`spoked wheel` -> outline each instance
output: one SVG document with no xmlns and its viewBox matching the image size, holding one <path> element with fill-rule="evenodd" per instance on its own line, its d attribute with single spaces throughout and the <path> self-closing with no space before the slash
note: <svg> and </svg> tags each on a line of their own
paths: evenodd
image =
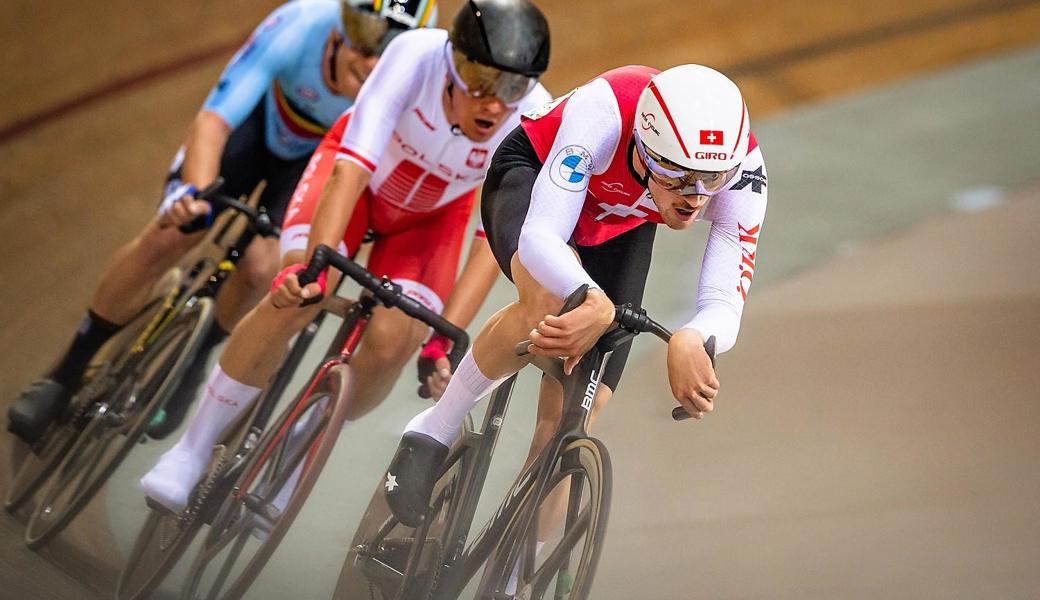
<svg viewBox="0 0 1040 600">
<path fill-rule="evenodd" d="M 437 582 L 447 546 L 446 536 L 458 515 L 462 478 L 468 467 L 469 453 L 465 451 L 458 455 L 453 452 L 450 456 L 458 456 L 457 460 L 452 461 L 436 484 L 431 497 L 431 508 L 423 525 L 416 529 L 402 525 L 393 517 L 385 500 L 385 480 L 379 482 L 368 507 L 357 529 L 340 574 L 334 596 L 335 600 L 388 600 L 400 598 L 425 598 Z"/>
<path fill-rule="evenodd" d="M 166 401 L 165 397 L 176 385 L 199 346 L 212 320 L 212 299 L 202 298 L 185 310 L 150 341 L 139 355 L 130 358 L 115 377 L 112 389 L 92 405 L 87 412 L 88 422 L 45 486 L 27 526 L 25 540 L 30 548 L 39 548 L 65 528 L 93 497 L 139 440 L 152 415 Z"/>
<path fill-rule="evenodd" d="M 92 359 L 84 378 L 87 382 L 74 396 L 66 413 L 60 421 L 48 429 L 44 436 L 25 457 L 11 483 L 4 501 L 4 508 L 13 513 L 30 498 L 56 469 L 74 442 L 83 425 L 79 417 L 94 400 L 105 393 L 110 381 L 110 374 L 116 370 L 128 347 L 155 315 L 161 304 L 157 299 L 147 306 L 126 326 L 102 347 Z"/>
<path fill-rule="evenodd" d="M 13 513 L 31 498 L 48 477 L 52 474 L 75 440 L 79 429 L 68 423 L 51 426 L 40 442 L 36 453 L 31 452 L 26 455 L 10 485 L 4 504 L 6 510 Z"/>
<path fill-rule="evenodd" d="M 307 499 L 335 445 L 348 408 L 347 393 L 350 376 L 348 365 L 340 364 L 332 367 L 289 407 L 265 434 L 245 465 L 232 493 L 228 495 L 214 518 L 201 549 L 196 557 L 181 597 L 187 599 L 242 598 L 288 530 Z"/>
<path fill-rule="evenodd" d="M 602 443 L 594 438 L 575 440 L 566 446 L 554 471 L 537 502 L 537 509 L 531 519 L 529 500 L 509 527 L 490 559 L 482 580 L 478 598 L 489 600 L 519 598 L 528 599 L 583 600 L 588 598 L 603 542 L 608 515 L 611 489 L 611 472 L 608 454 Z M 540 538 L 546 543 L 539 551 L 537 545 Z"/>
<path fill-rule="evenodd" d="M 204 517 L 205 503 L 213 498 L 209 495 L 220 493 L 211 488 L 235 459 L 230 456 L 233 452 L 226 446 L 218 446 L 207 476 L 189 499 L 188 508 L 180 513 L 174 513 L 161 507 L 151 507 L 118 580 L 116 590 L 116 600 L 143 600 L 151 597 L 151 593 L 167 576 L 187 550 L 201 528 Z M 237 448 L 239 443 L 235 442 L 230 447 Z"/>
</svg>

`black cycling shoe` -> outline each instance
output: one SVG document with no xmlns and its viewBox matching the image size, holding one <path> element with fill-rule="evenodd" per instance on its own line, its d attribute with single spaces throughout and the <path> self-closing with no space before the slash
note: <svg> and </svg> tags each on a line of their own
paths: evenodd
<svg viewBox="0 0 1040 600">
<path fill-rule="evenodd" d="M 448 453 L 449 448 L 428 435 L 414 432 L 406 432 L 388 469 L 384 480 L 385 497 L 391 511 L 400 523 L 409 527 L 417 527 L 421 525 L 428 508 L 432 491 Z"/>
<path fill-rule="evenodd" d="M 49 378 L 43 378 L 34 382 L 22 392 L 8 410 L 8 430 L 30 445 L 35 444 L 43 435 L 52 422 L 58 418 L 68 404 L 71 394 L 65 386 Z"/>
</svg>

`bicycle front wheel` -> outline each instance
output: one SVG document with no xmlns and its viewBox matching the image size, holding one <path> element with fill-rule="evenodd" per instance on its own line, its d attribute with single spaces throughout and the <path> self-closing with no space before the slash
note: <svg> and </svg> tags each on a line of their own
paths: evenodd
<svg viewBox="0 0 1040 600">
<path fill-rule="evenodd" d="M 348 409 L 347 394 L 350 378 L 349 366 L 341 363 L 329 369 L 286 409 L 276 422 L 265 434 L 245 465 L 232 493 L 224 500 L 193 563 L 182 598 L 228 599 L 242 597 L 268 561 L 306 501 L 335 445 Z"/>
<path fill-rule="evenodd" d="M 571 442 L 561 451 L 552 475 L 532 506 L 531 500 L 525 501 L 489 560 L 478 594 L 481 599 L 511 598 L 569 600 L 583 600 L 588 599 L 603 542 L 608 518 L 611 489 L 611 466 L 606 449 L 600 441 L 592 438 L 583 438 Z"/>
<path fill-rule="evenodd" d="M 41 547 L 63 530 L 96 494 L 142 436 L 144 429 L 154 413 L 163 404 L 197 350 L 213 318 L 213 304 L 211 298 L 202 298 L 186 309 L 149 342 L 138 357 L 127 360 L 109 393 L 98 399 L 88 410 L 89 421 L 49 480 L 45 483 L 41 497 L 30 518 L 25 534 L 25 544 L 34 549 Z"/>
</svg>

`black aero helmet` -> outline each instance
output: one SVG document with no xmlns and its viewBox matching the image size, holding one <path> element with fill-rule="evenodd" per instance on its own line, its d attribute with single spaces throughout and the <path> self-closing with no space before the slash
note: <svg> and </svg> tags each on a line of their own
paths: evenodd
<svg viewBox="0 0 1040 600">
<path fill-rule="evenodd" d="M 529 0 L 468 0 L 461 8 L 454 19 L 449 36 L 452 46 L 472 61 L 529 77 L 538 77 L 548 68 L 550 49 L 550 37 L 548 23 L 541 11 Z"/>
</svg>

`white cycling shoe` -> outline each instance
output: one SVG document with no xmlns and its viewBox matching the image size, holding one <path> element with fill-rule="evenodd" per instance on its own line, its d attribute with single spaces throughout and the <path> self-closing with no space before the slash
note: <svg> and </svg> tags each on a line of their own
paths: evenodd
<svg viewBox="0 0 1040 600">
<path fill-rule="evenodd" d="M 174 512 L 180 512 L 186 507 L 191 493 L 202 477 L 209 462 L 209 456 L 199 457 L 187 450 L 175 446 L 162 455 L 157 463 L 140 481 L 141 486 L 147 496 L 164 507 Z"/>
</svg>

